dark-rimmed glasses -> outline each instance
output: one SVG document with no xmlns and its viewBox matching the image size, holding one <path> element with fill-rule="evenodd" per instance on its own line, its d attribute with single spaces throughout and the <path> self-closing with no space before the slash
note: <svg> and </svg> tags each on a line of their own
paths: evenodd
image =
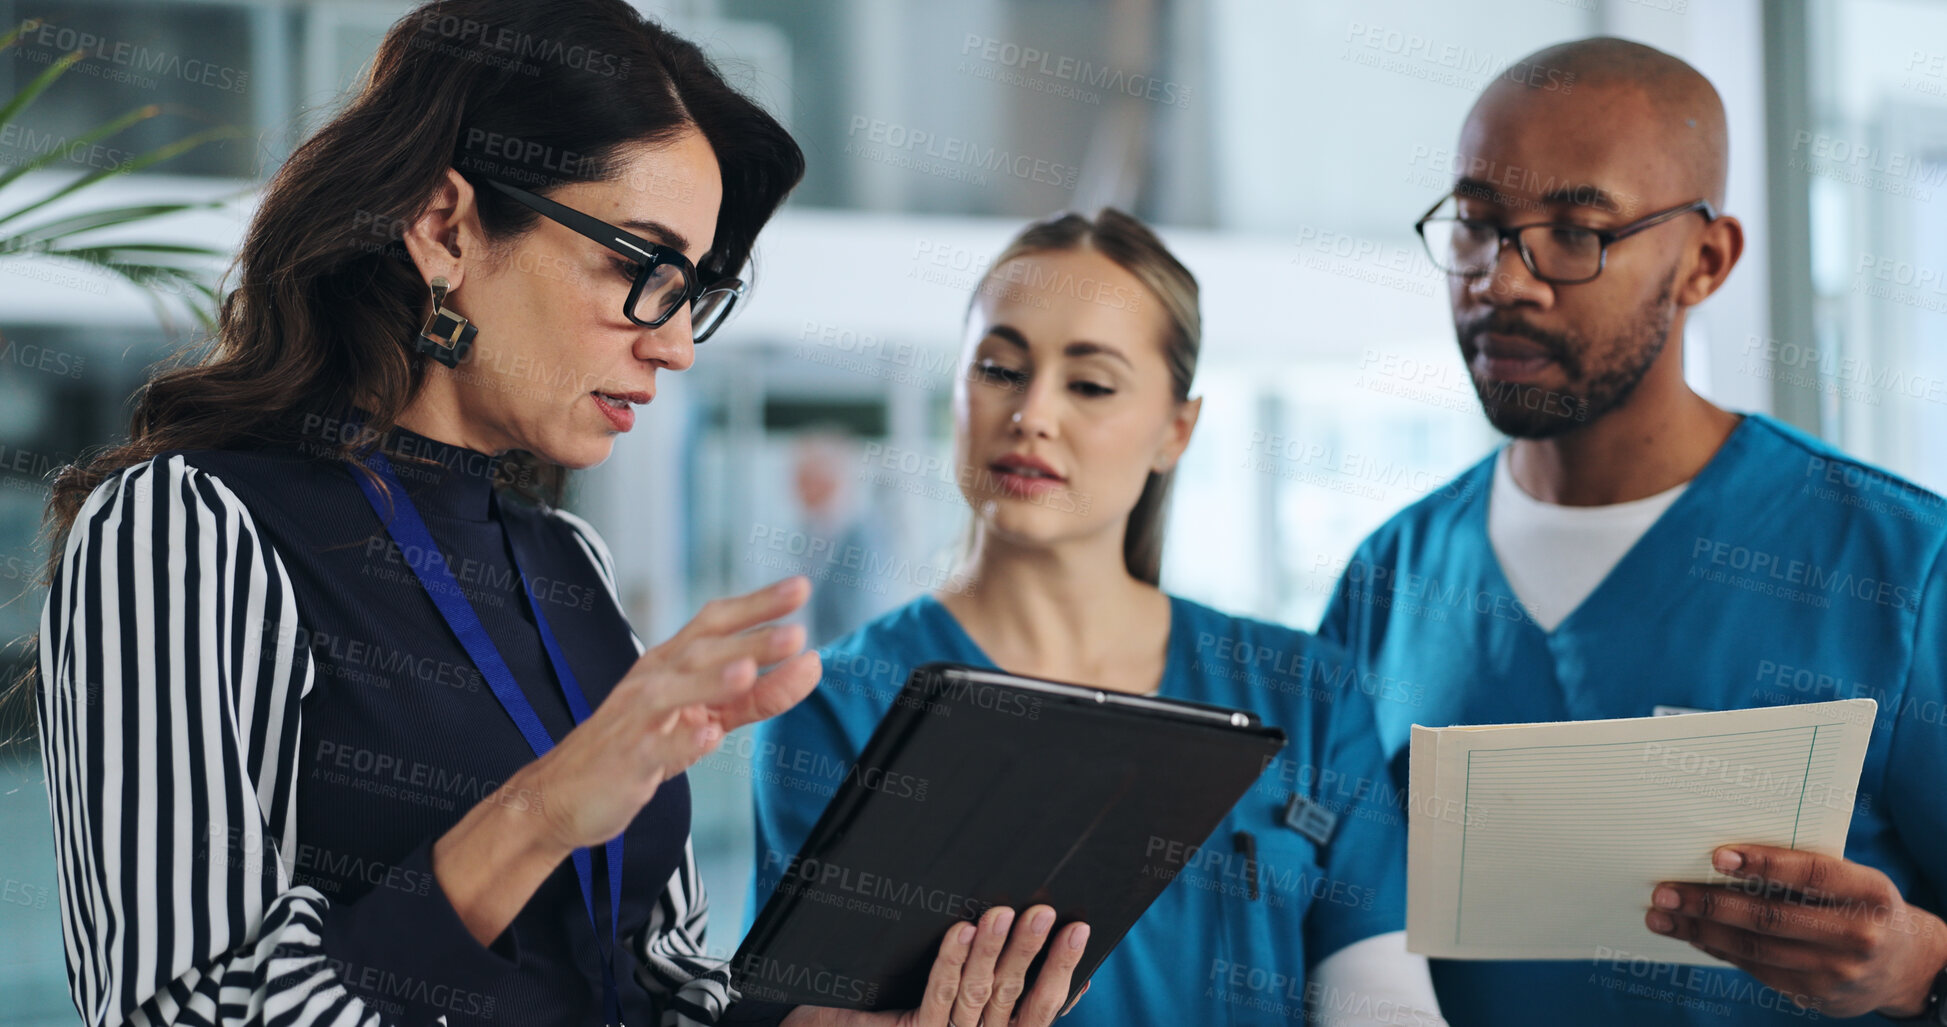
<svg viewBox="0 0 1947 1027">
<path fill-rule="evenodd" d="M 1700 200 L 1655 212 L 1617 228 L 1599 229 L 1567 222 L 1540 222 L 1509 226 L 1485 220 L 1434 214 L 1455 197 L 1442 197 L 1414 226 L 1435 266 L 1450 275 L 1473 278 L 1489 274 L 1497 263 L 1504 244 L 1512 239 L 1528 271 L 1539 280 L 1553 284 L 1578 284 L 1595 279 L 1605 267 L 1607 249 L 1615 242 L 1690 213 L 1701 212 L 1708 223 L 1719 216 L 1709 201 Z"/>
<path fill-rule="evenodd" d="M 725 322 L 748 288 L 744 280 L 721 275 L 707 280 L 684 254 L 674 248 L 649 241 L 592 216 L 535 193 L 492 179 L 488 184 L 552 220 L 603 245 L 628 259 L 636 268 L 623 313 L 631 322 L 649 328 L 661 328 L 685 302 L 691 303 L 692 343 L 702 344 Z"/>
</svg>

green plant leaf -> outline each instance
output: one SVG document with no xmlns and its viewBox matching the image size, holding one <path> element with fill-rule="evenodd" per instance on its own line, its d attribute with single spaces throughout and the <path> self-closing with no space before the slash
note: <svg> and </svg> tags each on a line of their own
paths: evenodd
<svg viewBox="0 0 1947 1027">
<path fill-rule="evenodd" d="M 98 229 L 161 217 L 190 210 L 219 209 L 226 201 L 210 200 L 124 206 L 83 212 L 21 228 L 10 235 L 0 235 L 0 254 L 44 249 L 47 243 Z"/>
<path fill-rule="evenodd" d="M 79 145 L 90 144 L 117 133 L 138 122 L 155 116 L 162 109 L 157 105 L 152 104 L 136 108 L 115 119 L 70 140 L 65 140 L 65 146 L 45 153 L 28 162 L 15 166 L 4 173 L 0 173 L 0 190 L 26 173 L 46 166 L 60 159 L 64 149 Z"/>
<path fill-rule="evenodd" d="M 145 221 L 191 210 L 220 208 L 228 198 L 209 201 L 137 204 L 68 214 L 0 235 L 0 257 L 27 254 L 74 262 L 104 270 L 139 287 L 165 325 L 171 320 L 164 293 L 174 294 L 207 329 L 213 329 L 220 299 L 215 287 L 204 280 L 208 266 L 192 258 L 223 257 L 224 251 L 198 245 L 162 242 L 117 242 L 72 245 L 75 236 L 97 230 Z M 114 166 L 84 174 L 35 201 L 11 210 L 0 210 L 0 224 L 13 222 L 107 178 L 138 171 L 215 140 L 242 137 L 244 133 L 229 125 L 189 135 Z M 144 105 L 64 142 L 63 146 L 0 172 L 0 190 L 29 172 L 52 165 L 75 145 L 93 145 L 161 112 L 157 105 Z M 62 55 L 0 106 L 0 129 L 6 126 L 86 54 L 84 50 Z M 26 32 L 42 24 L 36 19 L 25 19 L 0 34 L 0 52 L 16 46 Z"/>
<path fill-rule="evenodd" d="M 213 327 L 218 300 L 217 291 L 203 280 L 201 268 L 123 260 L 112 258 L 113 246 L 47 252 L 45 257 L 71 261 L 114 275 L 141 289 L 161 320 L 167 323 L 169 310 L 164 294 L 174 295 L 206 329 Z"/>
<path fill-rule="evenodd" d="M 52 63 L 48 68 L 32 80 L 0 110 L 0 128 L 5 125 L 66 71 L 85 56 L 85 51 L 76 51 L 65 55 Z"/>
<path fill-rule="evenodd" d="M 118 242 L 71 250 L 48 250 L 51 255 L 61 255 L 92 250 L 107 254 L 120 253 L 144 253 L 160 255 L 176 255 L 209 257 L 225 255 L 225 251 L 211 247 L 189 244 L 151 243 L 124 243 Z"/>
<path fill-rule="evenodd" d="M 109 244 L 105 245 L 45 250 L 42 257 L 77 260 L 118 273 L 125 268 L 134 269 L 142 274 L 163 276 L 200 282 L 209 271 L 208 264 L 199 261 L 169 262 L 155 258 L 184 257 L 222 257 L 222 251 L 201 247 L 170 247 L 166 244 Z"/>
<path fill-rule="evenodd" d="M 184 138 L 135 157 L 113 169 L 101 169 L 86 175 L 31 204 L 0 215 L 0 225 L 5 223 L 109 177 L 133 172 L 171 158 L 203 144 L 217 139 L 242 137 L 243 132 L 231 126 L 220 126 Z"/>
</svg>

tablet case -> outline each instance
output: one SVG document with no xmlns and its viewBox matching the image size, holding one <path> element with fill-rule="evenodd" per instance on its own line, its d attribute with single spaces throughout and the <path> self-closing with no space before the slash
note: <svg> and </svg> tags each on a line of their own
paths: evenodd
<svg viewBox="0 0 1947 1027">
<path fill-rule="evenodd" d="M 1246 712 L 1187 702 L 1129 695 L 947 663 L 917 667 L 795 857 L 784 864 L 780 881 L 730 964 L 734 986 L 748 999 L 875 1011 L 916 1008 L 945 931 L 996 906 L 1052 905 L 1058 917 L 1049 937 L 1078 919 L 1090 924 L 1090 937 L 1071 981 L 1069 1001 L 1181 868 L 1161 854 L 1203 844 L 1285 743 L 1285 734 Z M 1030 988 L 1043 960 L 1038 957 L 1028 973 Z"/>
</svg>

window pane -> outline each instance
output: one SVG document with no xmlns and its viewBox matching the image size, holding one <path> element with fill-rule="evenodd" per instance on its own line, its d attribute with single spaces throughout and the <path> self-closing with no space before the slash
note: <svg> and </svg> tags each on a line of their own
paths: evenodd
<svg viewBox="0 0 1947 1027">
<path fill-rule="evenodd" d="M 9 25 L 33 22 L 14 47 L 0 56 L 0 72 L 13 94 L 67 53 L 79 51 L 86 55 L 31 104 L 17 123 L 0 130 L 0 163 L 19 163 L 27 156 L 65 146 L 68 162 L 94 168 L 110 167 L 204 129 L 230 125 L 243 130 L 244 138 L 207 144 L 155 167 L 160 174 L 252 177 L 259 170 L 253 92 L 265 85 L 250 60 L 252 11 L 232 4 L 72 1 L 55 4 L 14 4 Z M 72 144 L 76 136 L 150 103 L 164 111 L 93 146 Z"/>
</svg>

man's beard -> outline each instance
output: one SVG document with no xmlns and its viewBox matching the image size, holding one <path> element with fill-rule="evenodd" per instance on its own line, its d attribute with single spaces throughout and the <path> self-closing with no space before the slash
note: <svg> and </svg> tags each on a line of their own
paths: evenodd
<svg viewBox="0 0 1947 1027">
<path fill-rule="evenodd" d="M 1676 274 L 1674 267 L 1654 298 L 1638 309 L 1617 332 L 1598 343 L 1582 343 L 1574 335 L 1545 332 L 1527 324 L 1512 310 L 1496 310 L 1461 327 L 1458 332 L 1463 356 L 1470 363 L 1484 333 L 1520 337 L 1542 346 L 1564 371 L 1568 383 L 1558 390 L 1532 384 L 1485 380 L 1469 373 L 1489 422 L 1509 437 L 1533 439 L 1553 437 L 1592 423 L 1624 402 L 1648 372 L 1667 344 L 1674 314 L 1669 304 Z"/>
</svg>

